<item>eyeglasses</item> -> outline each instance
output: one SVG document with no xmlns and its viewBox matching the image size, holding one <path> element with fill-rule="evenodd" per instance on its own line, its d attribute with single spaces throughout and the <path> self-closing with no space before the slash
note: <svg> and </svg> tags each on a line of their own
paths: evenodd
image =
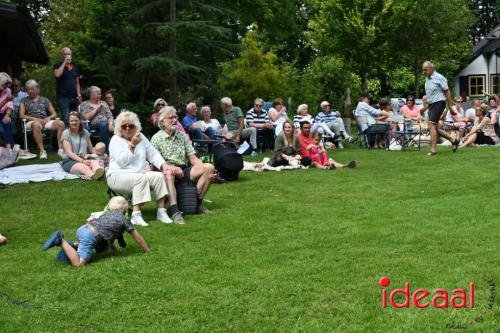
<svg viewBox="0 0 500 333">
<path fill-rule="evenodd" d="M 326 104 L 326 105 L 323 106 L 325 107 L 330 107 L 330 104 Z"/>
<path fill-rule="evenodd" d="M 122 130 L 131 129 L 135 129 L 135 125 L 133 124 L 123 124 L 122 126 L 121 124 L 121 128 Z"/>
<path fill-rule="evenodd" d="M 264 105 L 260 104 L 255 104 L 255 107 L 261 107 Z"/>
<path fill-rule="evenodd" d="M 170 120 L 174 119 L 178 119 L 178 116 L 176 115 L 172 115 L 174 116 L 165 117 L 165 119 L 170 119 Z"/>
</svg>

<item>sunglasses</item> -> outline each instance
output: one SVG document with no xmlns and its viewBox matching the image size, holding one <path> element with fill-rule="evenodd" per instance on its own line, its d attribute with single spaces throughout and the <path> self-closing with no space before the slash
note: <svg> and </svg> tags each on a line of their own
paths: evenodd
<svg viewBox="0 0 500 333">
<path fill-rule="evenodd" d="M 166 106 L 166 104 L 162 103 L 158 103 L 157 106 Z"/>
<path fill-rule="evenodd" d="M 123 124 L 121 127 L 122 130 L 131 129 L 135 129 L 135 125 L 133 124 Z"/>
</svg>

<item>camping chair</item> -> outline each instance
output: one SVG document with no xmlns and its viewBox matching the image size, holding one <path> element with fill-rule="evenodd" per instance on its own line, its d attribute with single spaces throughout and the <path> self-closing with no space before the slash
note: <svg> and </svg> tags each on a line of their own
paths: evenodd
<svg viewBox="0 0 500 333">
<path fill-rule="evenodd" d="M 42 129 L 42 138 L 44 146 L 45 149 L 50 151 L 53 148 L 54 130 Z M 28 129 L 27 126 L 27 121 L 26 119 L 22 119 L 22 124 L 24 135 L 24 148 L 27 152 L 28 150 L 28 146 L 27 133 L 30 132 L 32 133 L 32 129 Z M 58 119 L 60 118 L 55 118 Z"/>
<path fill-rule="evenodd" d="M 358 127 L 358 132 L 363 141 L 363 144 L 369 149 L 373 148 L 370 143 L 371 139 L 377 135 L 381 135 L 386 137 L 386 149 L 388 146 L 389 137 L 388 124 L 378 124 L 378 123 L 370 125 L 368 123 L 368 117 L 364 115 L 362 116 L 356 116 L 356 123 Z M 361 147 L 361 142 L 360 145 Z"/>
<path fill-rule="evenodd" d="M 397 125 L 397 129 L 395 132 L 396 136 L 395 139 L 401 146 L 403 151 L 413 142 L 418 142 L 417 145 L 419 151 L 420 149 L 421 128 L 420 126 L 418 131 L 414 129 L 414 123 L 411 119 L 406 119 L 401 115 L 394 115 L 389 118 L 390 122 Z"/>
</svg>

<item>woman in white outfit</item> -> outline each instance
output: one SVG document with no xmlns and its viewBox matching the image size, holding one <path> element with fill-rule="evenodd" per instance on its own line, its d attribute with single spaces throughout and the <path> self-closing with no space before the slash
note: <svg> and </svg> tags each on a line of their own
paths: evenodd
<svg viewBox="0 0 500 333">
<path fill-rule="evenodd" d="M 165 200 L 168 192 L 167 191 L 164 175 L 167 165 L 159 152 L 153 147 L 145 136 L 140 133 L 142 128 L 139 119 L 135 113 L 128 111 L 122 111 L 115 121 L 114 135 L 110 142 L 109 151 L 110 158 L 109 167 L 106 174 L 108 186 L 113 190 L 119 193 L 132 193 L 132 201 L 133 209 L 131 220 L 133 224 L 144 226 L 149 226 L 142 217 L 141 208 L 144 203 L 151 201 L 151 192 L 152 190 L 157 201 L 157 220 L 166 223 L 173 223 L 167 213 L 165 207 Z M 148 171 L 147 161 L 163 172 L 152 171 Z"/>
</svg>

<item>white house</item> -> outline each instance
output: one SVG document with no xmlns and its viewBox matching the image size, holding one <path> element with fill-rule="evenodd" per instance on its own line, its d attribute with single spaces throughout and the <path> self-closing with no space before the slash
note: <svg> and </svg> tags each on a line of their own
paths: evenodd
<svg viewBox="0 0 500 333">
<path fill-rule="evenodd" d="M 454 79 L 453 91 L 455 95 L 461 95 L 462 97 L 477 98 L 485 97 L 488 93 L 489 95 L 500 94 L 500 25 L 496 26 L 487 36 L 477 43 L 473 50 L 473 59 L 471 63 L 457 74 Z"/>
</svg>

